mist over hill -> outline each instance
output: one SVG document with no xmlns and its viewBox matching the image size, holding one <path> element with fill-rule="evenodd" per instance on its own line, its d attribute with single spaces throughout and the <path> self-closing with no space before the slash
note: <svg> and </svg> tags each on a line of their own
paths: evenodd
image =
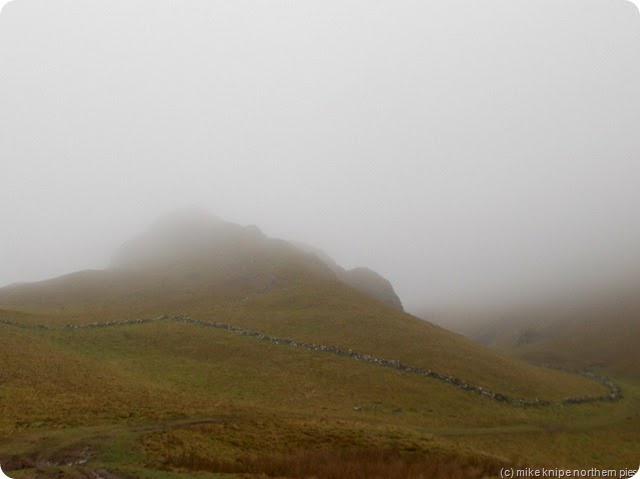
<svg viewBox="0 0 640 479">
<path fill-rule="evenodd" d="M 631 277 L 624 281 L 603 287 L 588 294 L 583 290 L 570 297 L 565 293 L 524 305 L 515 305 L 486 309 L 464 310 L 441 312 L 424 310 L 416 312 L 417 316 L 463 335 L 479 343 L 510 355 L 536 363 L 581 369 L 585 368 L 611 374 L 640 377 L 640 350 L 636 347 L 640 341 L 640 277 Z"/>
<path fill-rule="evenodd" d="M 146 231 L 123 244 L 116 253 L 110 267 L 119 268 L 165 270 L 180 267 L 190 267 L 202 270 L 215 270 L 216 266 L 233 267 L 236 263 L 248 261 L 260 254 L 269 252 L 275 261 L 277 256 L 295 253 L 295 249 L 289 246 L 283 241 L 269 239 L 255 226 L 244 227 L 223 220 L 202 210 L 190 209 L 171 213 L 154 222 Z"/>
<path fill-rule="evenodd" d="M 391 281 L 405 308 L 497 305 L 579 287 L 590 290 L 640 268 L 640 239 L 638 190 L 640 139 L 640 13 L 626 0 L 500 0 L 479 3 L 430 1 L 372 4 L 366 0 L 310 2 L 195 2 L 187 7 L 171 0 L 115 0 L 104 2 L 18 0 L 8 4 L 0 16 L 0 143 L 9 186 L 1 190 L 0 285 L 42 279 L 107 264 L 114 250 L 150 219 L 186 204 L 211 209 L 222 217 L 242 224 L 255 223 L 273 236 L 318 245 L 346 269 L 367 265 Z"/>
<path fill-rule="evenodd" d="M 164 270 L 182 270 L 193 279 L 215 275 L 224 275 L 228 278 L 240 275 L 248 283 L 261 282 L 267 288 L 279 280 L 275 273 L 275 264 L 295 257 L 311 266 L 316 274 L 333 277 L 361 292 L 401 310 L 402 304 L 390 282 L 377 273 L 365 267 L 346 270 L 320 250 L 302 244 L 269 238 L 256 226 L 242 226 L 225 221 L 203 210 L 187 209 L 172 213 L 156 221 L 145 233 L 125 243 L 117 252 L 112 261 L 112 268 Z"/>
<path fill-rule="evenodd" d="M 640 351 L 637 347 L 640 337 L 640 283 L 632 281 L 616 290 L 602 291 L 590 298 L 582 296 L 571 301 L 566 297 L 555 302 L 540 303 L 526 307 L 509 308 L 461 313 L 457 315 L 440 315 L 424 313 L 419 316 L 434 322 L 466 336 L 477 342 L 508 354 L 534 362 L 572 368 L 587 368 L 613 374 L 640 377 Z"/>
<path fill-rule="evenodd" d="M 485 385 L 503 385 L 507 391 L 540 392 L 555 388 L 562 376 L 508 360 L 444 329 L 404 313 L 389 282 L 369 269 L 344 270 L 331 259 L 317 250 L 266 236 L 255 226 L 242 226 L 228 222 L 202 210 L 187 209 L 175 212 L 158 220 L 140 235 L 125 243 L 115 255 L 109 269 L 80 271 L 49 280 L 0 288 L 0 309 L 11 317 L 24 311 L 34 313 L 26 322 L 42 321 L 53 324 L 85 323 L 89 317 L 94 321 L 119 321 L 159 316 L 188 314 L 197 318 L 209 318 L 267 334 L 378 354 L 383 357 L 404 358 L 449 374 L 469 375 Z M 576 383 L 596 392 L 600 387 L 579 379 Z"/>
<path fill-rule="evenodd" d="M 217 477 L 460 479 L 496 478 L 519 467 L 628 469 L 637 465 L 640 436 L 640 280 L 640 88 L 640 13 L 628 0 L 346 1 L 12 0 L 0 12 L 0 366 L 0 463 L 11 478 L 187 479 Z"/>
<path fill-rule="evenodd" d="M 636 404 L 625 396 L 631 385 L 621 386 L 605 378 L 544 368 L 511 359 L 438 326 L 409 315 L 388 302 L 389 282 L 365 268 L 342 272 L 330 258 L 282 240 L 271 239 L 254 226 L 242 227 L 199 211 L 182 211 L 159 220 L 142 234 L 122 245 L 109 269 L 80 271 L 45 281 L 0 287 L 0 379 L 3 387 L 0 408 L 0 460 L 12 470 L 43 470 L 43 477 L 66 477 L 58 471 L 132 471 L 112 478 L 139 477 L 139 470 L 172 471 L 174 477 L 192 477 L 194 471 L 266 472 L 275 459 L 285 462 L 277 477 L 291 477 L 292 462 L 321 448 L 323 454 L 305 467 L 309 475 L 317 475 L 320 465 L 349 462 L 344 468 L 378 472 L 389 463 L 392 471 L 420 461 L 416 476 L 391 472 L 384 477 L 424 477 L 425 461 L 450 461 L 450 469 L 436 468 L 429 477 L 449 479 L 471 459 L 474 465 L 470 478 L 487 476 L 478 467 L 495 472 L 494 462 L 519 463 L 517 457 L 546 463 L 550 454 L 572 454 L 570 463 L 583 464 L 594 459 L 585 453 L 574 456 L 571 444 L 548 451 L 536 445 L 566 434 L 569 427 L 581 445 L 621 444 L 602 458 L 605 464 L 627 461 L 637 434 Z M 499 430 L 516 437 L 512 458 L 505 458 L 499 432 L 495 446 L 485 442 Z M 51 447 L 43 452 L 38 437 L 53 436 Z M 367 455 L 351 460 L 343 459 L 360 447 Z M 603 430 L 600 423 L 615 414 L 613 427 Z M 351 275 L 358 290 L 340 278 L 340 274 Z M 594 424 L 584 422 L 585 415 L 596 417 Z M 346 472 L 333 477 L 354 477 Z"/>
</svg>

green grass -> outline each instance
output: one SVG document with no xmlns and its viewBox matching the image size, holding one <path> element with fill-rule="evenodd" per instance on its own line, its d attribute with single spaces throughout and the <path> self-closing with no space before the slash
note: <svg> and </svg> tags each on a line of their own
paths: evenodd
<svg viewBox="0 0 640 479">
<path fill-rule="evenodd" d="M 10 348 L 3 351 L 3 384 L 0 405 L 0 458 L 26 458 L 36 465 L 65 456 L 65 451 L 91 449 L 91 466 L 143 478 L 139 471 L 163 472 L 167 477 L 191 477 L 190 469 L 254 473 L 261 467 L 274 472 L 287 467 L 305 469 L 331 459 L 356 468 L 373 451 L 398 463 L 398 470 L 433 467 L 452 475 L 452 463 L 462 471 L 495 471 L 496 464 L 529 463 L 631 465 L 638 422 L 640 388 L 626 383 L 622 402 L 521 409 L 465 392 L 442 382 L 340 357 L 269 343 L 219 330 L 168 321 L 107 328 L 67 330 L 32 330 L 0 325 L 0 333 Z"/>
<path fill-rule="evenodd" d="M 31 313 L 23 322 L 33 324 L 89 323 L 95 321 L 113 321 L 166 314 L 173 315 L 187 313 L 199 319 L 226 322 L 256 330 L 270 335 L 335 346 L 438 371 L 513 396 L 555 399 L 580 395 L 599 395 L 605 392 L 600 385 L 580 377 L 536 367 L 507 358 L 480 346 L 465 338 L 382 304 L 328 277 L 304 272 L 296 272 L 294 267 L 286 263 L 281 268 L 279 285 L 267 291 L 248 293 L 241 288 L 219 287 L 216 279 L 193 281 L 185 280 L 183 274 L 153 275 L 120 271 L 99 271 L 79 273 L 26 288 L 0 293 L 0 304 L 6 308 Z"/>
<path fill-rule="evenodd" d="M 0 316 L 26 327 L 0 323 L 0 461 L 12 477 L 78 477 L 98 470 L 119 478 L 255 477 L 270 476 L 308 477 L 315 467 L 326 477 L 356 478 L 373 464 L 389 477 L 493 477 L 504 464 L 605 465 L 633 466 L 639 442 L 640 388 L 632 381 L 622 381 L 624 397 L 621 401 L 564 406 L 557 401 L 567 396 L 604 394 L 603 386 L 587 378 L 537 367 L 504 357 L 464 338 L 386 306 L 336 281 L 311 264 L 276 255 L 271 263 L 258 256 L 238 269 L 209 271 L 194 264 L 167 272 L 87 271 L 32 285 L 0 289 Z M 205 321 L 225 322 L 280 337 L 339 347 L 449 374 L 507 395 L 554 400 L 553 406 L 525 408 L 495 401 L 437 380 L 336 355 L 271 343 L 221 330 L 168 321 L 101 328 L 64 329 L 60 326 L 183 313 Z M 89 451 L 86 464 L 66 465 L 82 456 Z M 264 278 L 276 276 L 275 286 L 264 289 Z"/>
</svg>

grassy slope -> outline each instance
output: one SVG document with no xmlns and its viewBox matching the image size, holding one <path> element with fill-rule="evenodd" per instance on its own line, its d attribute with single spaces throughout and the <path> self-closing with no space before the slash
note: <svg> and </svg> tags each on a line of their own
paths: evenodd
<svg viewBox="0 0 640 479">
<path fill-rule="evenodd" d="M 272 270 L 277 282 L 267 289 L 262 286 L 265 274 L 255 273 L 255 286 L 240 281 L 241 288 L 230 287 L 226 277 L 221 281 L 216 278 L 202 277 L 193 280 L 190 272 L 173 272 L 167 275 L 134 273 L 122 270 L 84 272 L 33 285 L 7 288 L 0 292 L 0 308 L 18 310 L 33 314 L 21 321 L 52 324 L 79 323 L 185 313 L 200 319 L 226 322 L 272 335 L 336 346 L 435 370 L 510 395 L 534 398 L 558 399 L 578 395 L 601 395 L 605 390 L 598 384 L 580 377 L 535 367 L 503 357 L 460 336 L 382 304 L 303 264 L 287 262 Z"/>
<path fill-rule="evenodd" d="M 207 469 L 211 457 L 227 468 L 241 459 L 275 464 L 284 457 L 300 457 L 311 463 L 319 458 L 309 457 L 309 451 L 326 450 L 328 455 L 345 450 L 403 451 L 409 457 L 454 460 L 460 467 L 481 464 L 481 470 L 494 471 L 497 465 L 521 462 L 592 465 L 592 450 L 600 450 L 597 464 L 632 466 L 636 450 L 630 445 L 624 449 L 602 451 L 603 440 L 624 445 L 638 436 L 629 426 L 639 422 L 640 392 L 626 386 L 627 398 L 616 404 L 599 403 L 574 407 L 516 408 L 461 391 L 443 383 L 348 359 L 263 342 L 214 329 L 169 322 L 159 322 L 110 328 L 48 331 L 0 325 L 0 333 L 7 347 L 1 356 L 0 459 L 14 465 L 20 460 L 35 463 L 69 457 L 86 449 L 100 467 L 132 470 L 190 466 Z M 559 443 L 545 454 L 545 441 Z M 581 451 L 566 437 L 580 438 Z"/>
<path fill-rule="evenodd" d="M 530 366 L 503 357 L 457 335 L 386 306 L 336 281 L 324 265 L 279 243 L 255 236 L 210 253 L 170 259 L 159 267 L 82 272 L 39 283 L 0 289 L 0 316 L 26 325 L 48 324 L 54 329 L 21 328 L 0 323 L 0 459 L 14 469 L 30 466 L 15 477 L 53 477 L 61 470 L 68 477 L 80 477 L 81 465 L 63 466 L 84 457 L 96 468 L 121 471 L 117 477 L 192 477 L 194 473 L 179 474 L 184 468 L 238 472 L 262 471 L 282 476 L 282 470 L 315 470 L 328 464 L 341 464 L 346 468 L 335 477 L 360 477 L 344 471 L 366 469 L 374 454 L 404 473 L 397 477 L 421 477 L 409 471 L 412 466 L 432 477 L 478 477 L 483 473 L 495 474 L 500 464 L 524 461 L 543 463 L 550 456 L 528 450 L 568 432 L 587 430 L 581 450 L 562 444 L 552 451 L 567 464 L 593 465 L 588 451 L 607 442 L 639 438 L 628 430 L 626 421 L 635 421 L 640 407 L 633 384 L 624 385 L 626 396 L 619 404 L 597 403 L 570 407 L 518 408 L 463 391 L 442 382 L 340 357 L 282 346 L 195 325 L 164 322 L 91 329 L 56 329 L 59 325 L 187 313 L 196 318 L 230 323 L 272 335 L 341 347 L 439 371 L 510 395 L 558 399 L 566 396 L 603 394 L 602 386 L 583 378 Z M 623 449 L 600 456 L 601 464 L 619 463 L 630 468 L 634 451 Z M 508 455 L 501 454 L 499 438 L 507 436 L 517 438 Z M 34 476 L 34 464 L 43 472 Z"/>
</svg>

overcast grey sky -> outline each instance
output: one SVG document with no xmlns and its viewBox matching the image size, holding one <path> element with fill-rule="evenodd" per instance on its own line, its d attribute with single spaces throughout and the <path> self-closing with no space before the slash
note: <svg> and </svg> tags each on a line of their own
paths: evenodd
<svg viewBox="0 0 640 479">
<path fill-rule="evenodd" d="M 370 266 L 391 280 L 407 308 L 441 309 L 461 304 L 490 304 L 590 286 L 640 271 L 640 13 L 625 0 L 406 0 L 252 1 L 140 0 L 13 0 L 0 13 L 0 284 L 41 279 L 81 269 L 106 267 L 115 248 L 165 213 L 186 206 L 200 206 L 229 221 L 257 225 L 270 236 L 303 241 L 323 249 L 345 267 Z"/>
</svg>

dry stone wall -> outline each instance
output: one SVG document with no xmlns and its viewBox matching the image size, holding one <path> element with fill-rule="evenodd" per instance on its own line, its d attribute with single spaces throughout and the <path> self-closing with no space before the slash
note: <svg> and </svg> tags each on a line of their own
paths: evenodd
<svg viewBox="0 0 640 479">
<path fill-rule="evenodd" d="M 321 353 L 327 353 L 398 370 L 404 372 L 443 381 L 463 390 L 476 393 L 482 396 L 496 401 L 503 402 L 522 407 L 547 406 L 555 404 L 551 401 L 542 399 L 528 399 L 508 396 L 477 385 L 472 384 L 453 376 L 436 372 L 429 369 L 414 366 L 403 363 L 398 360 L 380 358 L 348 349 L 343 349 L 333 346 L 305 342 L 287 338 L 279 338 L 248 329 L 221 322 L 199 320 L 187 315 L 171 316 L 163 315 L 153 318 L 141 318 L 118 321 L 97 322 L 85 324 L 70 324 L 62 326 L 62 329 L 72 330 L 77 329 L 115 327 L 163 321 L 172 321 L 204 327 L 226 330 L 232 333 L 286 346 L 300 348 Z M 599 376 L 589 372 L 571 371 L 572 373 L 579 374 L 601 383 L 608 391 L 607 395 L 597 396 L 585 396 L 569 397 L 562 400 L 563 404 L 578 404 L 599 401 L 618 401 L 621 397 L 620 388 L 608 378 Z M 18 327 L 25 327 L 41 329 L 55 329 L 44 325 L 26 326 L 13 321 L 0 319 L 0 323 Z"/>
</svg>

